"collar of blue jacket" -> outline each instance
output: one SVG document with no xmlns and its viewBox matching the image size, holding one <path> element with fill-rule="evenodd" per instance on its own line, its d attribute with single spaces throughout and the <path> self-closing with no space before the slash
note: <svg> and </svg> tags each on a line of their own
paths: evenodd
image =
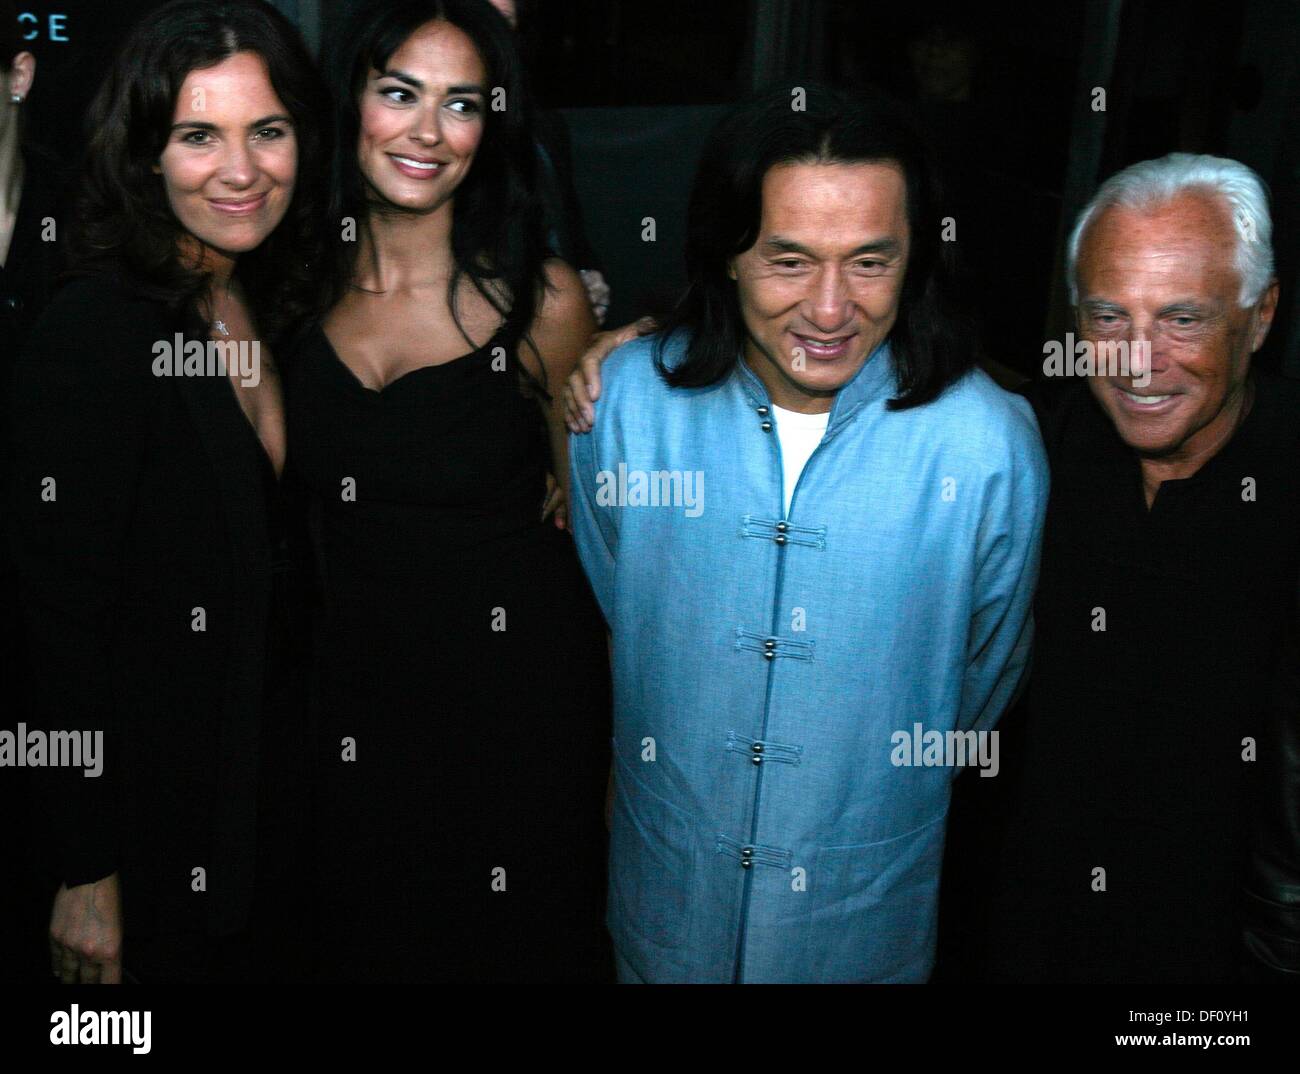
<svg viewBox="0 0 1300 1074">
<path fill-rule="evenodd" d="M 837 393 L 833 402 L 824 440 L 834 437 L 864 405 L 892 397 L 896 390 L 896 376 L 891 348 L 887 338 L 875 348 L 852 379 Z M 765 386 L 743 358 L 736 362 L 734 374 L 747 398 L 756 406 L 763 405 L 771 406 L 771 400 Z M 670 368 L 684 350 L 684 342 L 673 340 L 666 351 L 673 359 L 665 359 Z"/>
</svg>

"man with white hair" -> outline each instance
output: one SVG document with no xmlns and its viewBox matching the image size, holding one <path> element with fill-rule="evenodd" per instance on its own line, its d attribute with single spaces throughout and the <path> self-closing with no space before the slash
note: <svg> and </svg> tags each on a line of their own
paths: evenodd
<svg viewBox="0 0 1300 1074">
<path fill-rule="evenodd" d="M 1236 161 L 1177 153 L 1131 166 L 1108 180 L 1081 214 L 1069 241 L 1067 269 L 1080 339 L 1092 345 L 1127 342 L 1129 368 L 1099 368 L 1079 380 L 1036 386 L 1036 406 L 1051 465 L 1052 484 L 1035 612 L 1040 632 L 1024 707 L 1025 752 L 990 935 L 994 977 L 1015 980 L 1118 982 L 1220 981 L 1300 973 L 1300 707 L 1297 625 L 1300 588 L 1300 390 L 1251 368 L 1278 306 L 1267 195 L 1256 173 Z"/>
</svg>

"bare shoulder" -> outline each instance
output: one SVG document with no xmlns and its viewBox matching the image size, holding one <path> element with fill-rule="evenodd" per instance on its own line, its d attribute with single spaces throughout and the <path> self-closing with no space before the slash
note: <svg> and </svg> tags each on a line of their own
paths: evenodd
<svg viewBox="0 0 1300 1074">
<path fill-rule="evenodd" d="M 566 378 L 589 343 L 597 328 L 580 275 L 566 263 L 557 259 L 544 262 L 545 290 L 539 301 L 529 336 L 532 345 L 521 349 L 520 356 L 531 372 L 538 373 L 536 358 L 540 357 L 547 380 L 558 384 Z"/>
<path fill-rule="evenodd" d="M 566 321 L 589 310 L 587 292 L 578 272 L 566 262 L 554 257 L 544 262 L 545 289 L 538 306 L 538 320 L 546 322 Z"/>
</svg>

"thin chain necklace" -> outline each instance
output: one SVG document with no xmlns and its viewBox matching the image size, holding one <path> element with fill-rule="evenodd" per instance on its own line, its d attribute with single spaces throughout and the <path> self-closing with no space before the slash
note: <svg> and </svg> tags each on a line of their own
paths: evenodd
<svg viewBox="0 0 1300 1074">
<path fill-rule="evenodd" d="M 230 338 L 230 332 L 226 325 L 225 321 L 221 317 L 216 316 L 217 312 L 218 300 L 215 293 L 212 298 L 212 310 L 214 317 L 212 326 L 222 337 Z M 224 298 L 229 299 L 233 282 L 233 278 L 226 281 Z"/>
</svg>

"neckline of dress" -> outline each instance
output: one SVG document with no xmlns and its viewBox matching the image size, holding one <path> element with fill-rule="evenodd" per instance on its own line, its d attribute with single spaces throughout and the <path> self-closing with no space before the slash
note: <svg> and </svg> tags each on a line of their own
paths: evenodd
<svg viewBox="0 0 1300 1074">
<path fill-rule="evenodd" d="M 505 326 L 501 325 L 485 343 L 476 349 L 443 362 L 425 364 L 411 368 L 378 388 L 372 388 L 365 384 L 356 373 L 343 359 L 333 344 L 323 326 L 323 322 L 317 322 L 316 330 L 324 344 L 332 363 L 340 369 L 356 387 L 369 396 L 380 397 L 385 395 L 399 383 L 418 373 L 460 365 L 468 360 L 484 353 L 501 334 Z"/>
</svg>

